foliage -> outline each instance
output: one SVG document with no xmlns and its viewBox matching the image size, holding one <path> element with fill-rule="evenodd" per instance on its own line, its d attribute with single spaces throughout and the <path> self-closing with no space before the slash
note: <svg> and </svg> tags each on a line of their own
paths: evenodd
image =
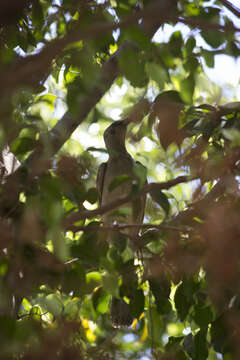
<svg viewBox="0 0 240 360">
<path fill-rule="evenodd" d="M 16 0 L 10 2 L 2 1 L 0 8 L 0 118 L 1 172 L 0 223 L 1 233 L 0 250 L 0 323 L 1 359 L 131 359 L 194 360 L 239 359 L 240 295 L 239 291 L 240 223 L 239 165 L 240 155 L 240 104 L 232 94 L 230 99 L 205 76 L 206 67 L 213 68 L 216 55 L 223 54 L 236 58 L 240 57 L 239 30 L 234 22 L 240 11 L 227 0 L 200 1 L 184 0 L 78 0 Z M 138 162 L 135 171 L 138 181 L 133 181 L 131 194 L 114 208 L 126 216 L 124 205 L 130 199 L 136 202 L 143 192 L 148 194 L 144 222 L 137 242 L 123 234 L 124 224 L 112 225 L 112 242 L 107 241 L 107 231 L 101 223 L 101 215 L 107 210 L 98 207 L 98 195 L 95 184 L 98 165 L 107 158 L 102 138 L 103 132 L 117 115 L 129 118 L 127 145 L 129 151 Z M 112 297 L 126 300 L 135 319 L 130 328 L 114 329 L 111 325 L 109 309 Z M 130 178 L 124 175 L 111 182 L 112 189 L 119 187 Z M 145 166 L 148 170 L 148 184 L 145 183 Z"/>
</svg>

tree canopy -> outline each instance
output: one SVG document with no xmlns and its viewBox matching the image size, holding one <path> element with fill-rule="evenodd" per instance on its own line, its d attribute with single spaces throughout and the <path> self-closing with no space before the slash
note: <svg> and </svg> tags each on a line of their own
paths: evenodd
<svg viewBox="0 0 240 360">
<path fill-rule="evenodd" d="M 207 68 L 214 68 L 216 57 L 222 54 L 237 59 L 240 55 L 240 9 L 227 0 L 13 0 L 0 3 L 0 178 L 0 327 L 1 359 L 82 359 L 105 360 L 118 359 L 195 360 L 240 359 L 240 269 L 240 103 L 237 98 L 237 89 L 228 84 L 221 88 L 206 76 Z M 99 207 L 96 180 L 98 166 L 108 158 L 103 139 L 103 133 L 113 120 L 130 118 L 126 143 L 130 154 L 143 165 L 136 168 L 136 177 L 129 195 Z M 134 322 L 129 328 L 114 329 L 110 320 L 110 306 L 112 295 L 129 303 Z M 124 205 L 130 200 L 136 201 L 143 194 L 147 195 L 144 224 L 125 224 L 124 218 L 130 214 Z M 112 209 L 122 214 L 123 222 L 105 227 L 100 216 Z M 123 234 L 127 226 L 139 227 L 139 238 L 135 241 Z M 112 188 L 120 187 L 127 178 L 117 177 L 112 184 Z M 111 244 L 105 239 L 110 227 L 112 234 Z"/>
</svg>

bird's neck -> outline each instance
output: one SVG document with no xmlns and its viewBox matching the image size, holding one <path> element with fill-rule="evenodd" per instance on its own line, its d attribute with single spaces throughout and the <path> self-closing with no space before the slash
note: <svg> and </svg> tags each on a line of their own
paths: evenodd
<svg viewBox="0 0 240 360">
<path fill-rule="evenodd" d="M 129 155 L 126 149 L 125 145 L 115 144 L 115 146 L 110 149 L 108 149 L 109 157 L 114 158 L 120 156 L 127 156 Z"/>
</svg>

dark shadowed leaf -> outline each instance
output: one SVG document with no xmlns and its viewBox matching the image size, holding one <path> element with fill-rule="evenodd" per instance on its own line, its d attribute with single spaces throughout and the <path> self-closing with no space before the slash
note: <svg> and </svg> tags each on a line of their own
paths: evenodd
<svg viewBox="0 0 240 360">
<path fill-rule="evenodd" d="M 157 189 L 152 188 L 150 191 L 150 194 L 153 200 L 161 206 L 166 213 L 166 215 L 168 215 L 170 210 L 170 204 L 167 196 L 161 191 Z"/>
<path fill-rule="evenodd" d="M 136 289 L 132 294 L 132 296 L 130 302 L 130 309 L 131 313 L 135 318 L 139 318 L 139 317 L 142 313 L 144 310 L 144 306 L 145 298 L 142 289 Z"/>
</svg>

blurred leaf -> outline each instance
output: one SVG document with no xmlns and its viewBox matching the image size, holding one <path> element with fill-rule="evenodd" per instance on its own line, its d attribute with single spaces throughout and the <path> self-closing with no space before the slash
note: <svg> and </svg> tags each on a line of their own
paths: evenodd
<svg viewBox="0 0 240 360">
<path fill-rule="evenodd" d="M 107 312 L 109 306 L 110 296 L 102 287 L 98 287 L 93 293 L 92 298 L 94 308 L 98 313 L 103 314 Z"/>
<path fill-rule="evenodd" d="M 144 62 L 140 60 L 139 55 L 139 53 L 135 50 L 131 49 L 127 49 L 119 56 L 118 61 L 119 59 L 119 65 L 123 76 L 125 76 L 127 80 L 129 80 L 133 87 L 142 87 L 146 85 L 148 80 L 146 76 L 145 70 L 145 66 Z"/>
<path fill-rule="evenodd" d="M 172 309 L 169 299 L 171 289 L 171 285 L 168 280 L 163 278 L 157 279 L 153 278 L 149 280 L 149 282 L 150 288 L 155 298 L 157 307 L 157 310 L 159 314 L 168 314 Z"/>
<path fill-rule="evenodd" d="M 134 162 L 133 171 L 136 176 L 138 180 L 139 186 L 139 188 L 141 188 L 146 184 L 147 178 L 147 168 L 138 161 Z"/>
<path fill-rule="evenodd" d="M 219 31 L 218 34 L 218 36 L 216 36 L 216 33 L 212 31 L 208 31 L 202 30 L 201 33 L 201 35 L 203 38 L 211 47 L 216 48 L 220 47 L 225 41 L 226 38 L 224 33 Z"/>
<path fill-rule="evenodd" d="M 165 82 L 168 81 L 168 75 L 166 71 L 163 67 L 158 64 L 151 62 L 153 63 L 147 63 L 146 69 L 148 76 L 149 74 L 150 79 L 155 80 L 158 85 L 160 90 L 165 87 L 164 86 Z"/>
<path fill-rule="evenodd" d="M 34 149 L 34 148 L 36 144 L 36 140 L 32 138 L 26 137 L 23 137 L 16 139 L 13 144 L 12 142 L 11 148 L 12 152 L 17 156 L 24 154 Z"/>
<path fill-rule="evenodd" d="M 106 273 L 103 277 L 103 287 L 106 292 L 114 296 L 118 297 L 119 291 L 118 282 L 119 282 L 118 278 L 114 273 L 110 274 L 111 273 Z"/>
<path fill-rule="evenodd" d="M 143 289 L 136 289 L 132 294 L 132 296 L 130 302 L 130 309 L 131 313 L 137 320 L 144 310 L 144 306 L 145 300 L 144 294 L 142 290 Z"/>
<path fill-rule="evenodd" d="M 210 306 L 207 306 L 203 304 L 198 304 L 194 306 L 194 310 L 193 317 L 194 321 L 201 327 L 207 327 L 209 323 L 213 320 L 213 314 L 211 309 Z"/>
<path fill-rule="evenodd" d="M 87 293 L 92 293 L 93 290 L 97 287 L 101 285 L 102 285 L 103 278 L 101 273 L 96 271 L 93 271 L 86 274 L 86 279 Z"/>
<path fill-rule="evenodd" d="M 187 55 L 191 55 L 196 45 L 196 41 L 194 37 L 192 36 L 190 36 L 186 42 L 185 47 Z"/>
<path fill-rule="evenodd" d="M 150 192 L 149 192 L 153 200 L 157 203 L 162 207 L 166 214 L 167 215 L 168 215 L 170 210 L 170 206 L 168 198 L 163 192 L 153 187 L 153 188 L 150 189 Z"/>
<path fill-rule="evenodd" d="M 54 315 L 54 316 L 59 317 L 63 312 L 63 308 L 64 310 L 63 304 L 60 298 L 57 294 L 50 294 L 43 298 L 42 296 L 41 300 L 41 304 L 43 304 L 47 311 L 48 311 Z"/>
<path fill-rule="evenodd" d="M 193 359 L 196 360 L 207 360 L 208 356 L 208 347 L 206 339 L 207 333 L 207 328 L 203 328 L 205 329 L 200 329 L 200 330 L 194 337 L 194 355 Z"/>
<path fill-rule="evenodd" d="M 126 236 L 119 232 L 114 232 L 112 238 L 112 242 L 116 249 L 121 253 L 126 249 L 127 243 L 127 236 Z"/>
<path fill-rule="evenodd" d="M 193 303 L 193 300 L 185 290 L 185 284 L 183 283 L 179 285 L 175 293 L 174 300 L 176 309 L 179 317 L 181 321 L 184 321 L 186 318 L 189 312 L 189 310 Z"/>
<path fill-rule="evenodd" d="M 98 199 L 98 192 L 96 188 L 90 188 L 87 192 L 86 196 L 86 200 L 92 204 L 96 203 Z"/>
<path fill-rule="evenodd" d="M 180 83 L 181 96 L 186 103 L 191 104 L 193 99 L 194 90 L 195 86 L 195 81 L 193 75 L 189 75 L 187 78 L 183 79 Z"/>
</svg>

